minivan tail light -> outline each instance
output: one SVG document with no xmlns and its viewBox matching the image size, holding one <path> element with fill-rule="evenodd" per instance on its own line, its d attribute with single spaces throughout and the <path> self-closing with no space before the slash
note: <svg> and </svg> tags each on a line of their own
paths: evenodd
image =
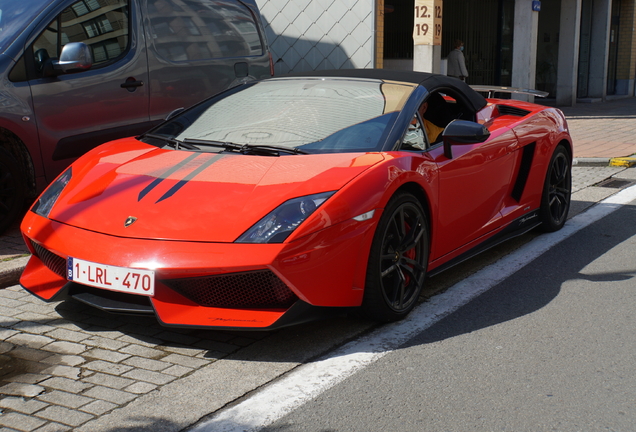
<svg viewBox="0 0 636 432">
<path fill-rule="evenodd" d="M 271 52 L 270 50 L 269 55 L 270 71 L 270 75 L 273 76 L 274 76 L 274 64 Z"/>
</svg>

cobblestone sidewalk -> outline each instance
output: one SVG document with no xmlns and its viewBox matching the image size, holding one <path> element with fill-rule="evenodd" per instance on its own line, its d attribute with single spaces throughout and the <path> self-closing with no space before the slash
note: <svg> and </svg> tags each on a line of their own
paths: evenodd
<svg viewBox="0 0 636 432">
<path fill-rule="evenodd" d="M 67 302 L 47 304 L 27 293 L 17 285 L 0 291 L 0 372 L 2 381 L 0 407 L 4 410 L 0 415 L 0 425 L 18 431 L 70 430 L 158 388 L 182 377 L 268 335 L 263 332 L 243 333 L 191 330 L 168 330 L 160 326 L 154 317 L 113 316 L 76 302 Z"/>
<path fill-rule="evenodd" d="M 622 167 L 594 166 L 573 166 L 572 185 L 572 193 L 575 193 L 583 189 L 597 184 L 626 170 Z"/>
<path fill-rule="evenodd" d="M 573 107 L 564 107 L 560 109 L 565 113 L 574 144 L 574 158 L 610 158 L 628 156 L 636 153 L 636 135 L 634 131 L 636 119 L 636 98 L 630 97 L 612 100 L 602 103 L 579 103 Z"/>
</svg>

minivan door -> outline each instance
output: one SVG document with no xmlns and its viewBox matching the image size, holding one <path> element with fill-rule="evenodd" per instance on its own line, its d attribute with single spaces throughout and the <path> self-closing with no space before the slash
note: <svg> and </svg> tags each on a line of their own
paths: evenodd
<svg viewBox="0 0 636 432">
<path fill-rule="evenodd" d="M 76 158 L 98 145 L 111 140 L 142 133 L 150 127 L 149 114 L 148 68 L 139 8 L 136 0 L 68 0 L 66 8 L 48 22 L 25 52 L 32 69 L 30 84 L 46 177 L 49 182 Z M 47 62 L 59 59 L 62 47 L 70 42 L 83 42 L 91 49 L 93 60 L 92 67 L 88 70 L 47 77 Z"/>
</svg>

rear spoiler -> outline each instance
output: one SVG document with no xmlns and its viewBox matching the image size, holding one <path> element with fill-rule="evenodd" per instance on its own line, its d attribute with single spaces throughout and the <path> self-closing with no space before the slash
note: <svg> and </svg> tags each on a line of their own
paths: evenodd
<svg viewBox="0 0 636 432">
<path fill-rule="evenodd" d="M 501 93 L 522 94 L 540 97 L 546 97 L 550 94 L 547 92 L 531 89 L 516 88 L 510 87 L 497 86 L 479 85 L 471 85 L 470 87 L 474 90 L 478 92 L 488 93 L 488 98 L 493 97 L 495 93 Z"/>
</svg>

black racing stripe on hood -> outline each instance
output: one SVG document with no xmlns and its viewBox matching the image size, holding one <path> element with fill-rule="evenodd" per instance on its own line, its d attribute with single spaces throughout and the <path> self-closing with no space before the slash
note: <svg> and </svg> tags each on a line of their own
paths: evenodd
<svg viewBox="0 0 636 432">
<path fill-rule="evenodd" d="M 199 153 L 195 153 L 185 159 L 181 162 L 172 167 L 158 177 L 141 191 L 138 196 L 138 202 L 153 189 L 158 185 L 166 178 L 188 163 L 195 158 L 201 154 Z"/>
<path fill-rule="evenodd" d="M 196 169 L 189 174 L 183 179 L 181 180 L 171 188 L 160 198 L 156 202 L 156 204 L 172 196 L 180 189 L 191 180 L 198 174 L 220 159 L 224 157 L 224 155 L 217 155 L 202 164 Z"/>
</svg>

